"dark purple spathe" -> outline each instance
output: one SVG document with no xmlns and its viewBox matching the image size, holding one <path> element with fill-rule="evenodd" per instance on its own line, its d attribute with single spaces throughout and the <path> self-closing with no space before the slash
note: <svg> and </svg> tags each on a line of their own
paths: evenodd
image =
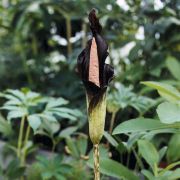
<svg viewBox="0 0 180 180">
<path fill-rule="evenodd" d="M 86 48 L 82 51 L 78 57 L 77 64 L 79 74 L 85 86 L 88 95 L 92 97 L 92 99 L 96 98 L 97 102 L 106 90 L 109 83 L 112 79 L 114 75 L 114 71 L 113 67 L 108 64 L 105 63 L 106 58 L 108 55 L 108 46 L 106 42 L 101 35 L 102 27 L 99 22 L 98 18 L 96 17 L 96 13 L 94 9 L 89 13 L 89 17 L 90 27 L 93 35 L 92 39 L 87 42 Z M 92 40 L 94 37 L 97 47 L 97 51 L 99 67 L 98 71 L 99 77 L 99 86 L 98 86 L 94 83 L 90 81 L 89 80 L 89 70 L 91 59 L 90 60 L 90 55 Z"/>
</svg>

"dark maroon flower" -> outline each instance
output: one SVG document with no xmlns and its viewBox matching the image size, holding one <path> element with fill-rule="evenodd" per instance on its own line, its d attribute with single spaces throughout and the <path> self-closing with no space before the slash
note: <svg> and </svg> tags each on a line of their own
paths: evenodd
<svg viewBox="0 0 180 180">
<path fill-rule="evenodd" d="M 105 63 L 106 58 L 108 55 L 108 46 L 106 42 L 101 35 L 102 27 L 99 22 L 98 18 L 96 17 L 96 13 L 94 9 L 89 13 L 89 18 L 90 26 L 92 33 L 92 39 L 89 40 L 86 47 L 80 54 L 77 61 L 78 65 L 78 71 L 87 91 L 87 95 L 90 97 L 92 105 L 96 105 L 106 91 L 107 87 L 109 83 L 112 79 L 114 74 L 114 70 L 113 67 L 108 64 Z"/>
</svg>

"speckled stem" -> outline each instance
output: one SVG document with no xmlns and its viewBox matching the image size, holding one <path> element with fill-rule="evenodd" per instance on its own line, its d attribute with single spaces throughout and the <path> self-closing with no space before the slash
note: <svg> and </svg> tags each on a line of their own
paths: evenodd
<svg viewBox="0 0 180 180">
<path fill-rule="evenodd" d="M 99 144 L 95 144 L 93 148 L 94 152 L 94 180 L 100 180 L 100 174 L 99 167 L 100 169 L 99 160 Z"/>
</svg>

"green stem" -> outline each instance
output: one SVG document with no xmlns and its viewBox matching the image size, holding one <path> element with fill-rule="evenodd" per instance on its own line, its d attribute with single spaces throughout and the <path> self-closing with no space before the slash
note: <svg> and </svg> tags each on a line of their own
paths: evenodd
<svg viewBox="0 0 180 180">
<path fill-rule="evenodd" d="M 111 120 L 110 121 L 109 133 L 111 136 L 112 132 L 114 125 L 115 118 L 116 112 L 112 112 Z M 108 139 L 106 145 L 109 149 L 110 145 Z"/>
<path fill-rule="evenodd" d="M 30 129 L 29 123 L 28 125 L 25 137 L 24 144 L 24 148 L 22 156 L 21 163 L 23 166 L 25 164 L 26 154 L 26 148 L 29 137 L 31 128 Z"/>
<path fill-rule="evenodd" d="M 138 164 L 140 168 L 141 166 L 141 169 L 144 169 L 144 166 L 141 160 L 136 152 L 134 148 L 132 148 L 132 150 L 134 154 L 137 161 L 135 168 L 136 170 L 137 166 Z"/>
<path fill-rule="evenodd" d="M 109 134 L 112 134 L 112 129 L 113 131 L 114 123 L 116 114 L 115 110 L 112 114 L 112 115 L 110 123 Z"/>
<path fill-rule="evenodd" d="M 130 159 L 131 151 L 128 151 L 127 159 L 126 166 L 127 167 L 129 167 L 129 163 Z"/>
<path fill-rule="evenodd" d="M 17 155 L 20 159 L 21 155 L 21 149 L 23 138 L 23 132 L 25 120 L 25 118 L 27 116 L 23 116 L 21 120 L 20 128 L 18 140 L 17 154 Z"/>
<path fill-rule="evenodd" d="M 158 177 L 158 169 L 157 164 L 154 164 L 153 173 L 154 171 L 154 176 L 157 177 Z"/>
<path fill-rule="evenodd" d="M 54 153 L 56 146 L 56 141 L 54 140 L 52 140 L 53 145 L 52 146 L 52 151 L 51 149 L 52 153 Z"/>
<path fill-rule="evenodd" d="M 67 39 L 67 50 L 68 58 L 72 53 L 72 46 L 70 40 L 72 32 L 71 25 L 71 20 L 69 16 L 66 16 L 66 25 L 67 35 L 66 33 Z"/>
</svg>

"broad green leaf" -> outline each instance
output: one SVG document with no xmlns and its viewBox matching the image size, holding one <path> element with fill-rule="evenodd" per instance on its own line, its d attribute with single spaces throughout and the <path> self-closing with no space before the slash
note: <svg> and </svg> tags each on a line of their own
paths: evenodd
<svg viewBox="0 0 180 180">
<path fill-rule="evenodd" d="M 117 141 L 106 131 L 104 131 L 104 136 L 112 146 L 117 147 L 118 145 Z"/>
<path fill-rule="evenodd" d="M 4 97 L 10 101 L 19 101 L 19 103 L 22 103 L 22 101 L 16 97 L 10 94 L 4 94 L 3 97 Z"/>
<path fill-rule="evenodd" d="M 132 133 L 134 134 L 130 134 L 128 140 L 126 144 L 127 149 L 130 150 L 133 146 L 140 138 L 142 135 L 139 133 Z"/>
<path fill-rule="evenodd" d="M 23 175 L 25 171 L 25 167 L 20 166 L 20 163 L 18 159 L 13 159 L 8 165 L 6 169 L 6 173 L 9 179 L 14 179 L 19 178 Z"/>
<path fill-rule="evenodd" d="M 68 113 L 61 111 L 54 111 L 53 113 L 58 116 L 62 118 L 68 119 L 74 121 L 77 119 L 76 117 Z"/>
<path fill-rule="evenodd" d="M 64 129 L 60 132 L 59 137 L 63 137 L 64 138 L 68 137 L 75 132 L 78 128 L 79 127 L 73 126 L 71 127 L 67 127 L 69 128 Z"/>
<path fill-rule="evenodd" d="M 39 118 L 40 117 L 44 120 L 52 122 L 57 122 L 57 120 L 52 114 L 48 112 L 44 112 L 44 113 L 39 114 Z"/>
<path fill-rule="evenodd" d="M 127 168 L 121 164 L 113 160 L 109 159 L 103 159 L 103 157 L 100 161 L 100 172 L 103 174 L 114 177 L 121 179 L 124 178 L 126 180 L 138 180 L 139 178 L 131 171 Z"/>
<path fill-rule="evenodd" d="M 28 92 L 26 95 L 27 98 L 32 100 L 35 99 L 40 98 L 40 94 L 35 92 L 29 91 Z"/>
<path fill-rule="evenodd" d="M 53 173 L 52 173 L 48 171 L 49 172 L 42 172 L 42 176 L 43 180 L 50 179 L 53 177 Z"/>
<path fill-rule="evenodd" d="M 75 141 L 69 137 L 67 139 L 66 137 L 66 142 L 69 149 L 71 153 L 71 155 L 75 157 L 75 158 L 79 158 L 79 154 L 80 155 L 77 148 Z"/>
<path fill-rule="evenodd" d="M 157 120 L 145 118 L 135 118 L 137 119 L 132 119 L 124 122 L 120 124 L 114 129 L 113 134 L 116 135 L 114 134 L 131 133 L 136 133 L 149 131 L 162 129 L 173 128 L 180 128 L 180 124 L 179 123 L 169 124 L 165 124 Z"/>
<path fill-rule="evenodd" d="M 113 160 L 106 158 L 100 158 L 100 171 L 101 173 L 121 180 L 121 179 L 128 180 L 139 180 L 139 178 L 131 171 L 127 168 L 121 164 Z M 93 163 L 90 163 L 88 160 L 88 164 L 92 169 L 93 167 Z"/>
<path fill-rule="evenodd" d="M 40 127 L 41 123 L 41 118 L 36 114 L 32 114 L 34 115 L 31 115 L 27 117 L 29 124 L 34 131 L 35 131 Z"/>
<path fill-rule="evenodd" d="M 149 131 L 143 134 L 142 137 L 144 139 L 151 139 L 157 134 L 165 134 L 169 133 L 171 134 L 176 133 L 180 133 L 180 123 L 173 123 L 175 124 L 170 125 L 172 124 L 169 124 L 169 128 L 158 129 L 156 130 Z"/>
<path fill-rule="evenodd" d="M 148 179 L 149 180 L 155 180 L 155 178 L 151 172 L 147 170 L 143 170 L 141 171 L 143 175 L 145 175 Z"/>
<path fill-rule="evenodd" d="M 114 113 L 118 111 L 120 109 L 122 109 L 128 106 L 130 106 L 136 109 L 139 113 L 143 113 L 145 112 L 151 107 L 155 104 L 155 102 L 154 100 L 144 96 L 140 96 L 136 94 L 132 91 L 132 88 L 126 87 L 124 85 L 120 84 L 119 85 L 118 89 L 116 89 L 109 93 L 107 99 L 107 107 L 108 111 Z"/>
<path fill-rule="evenodd" d="M 56 107 L 68 104 L 68 101 L 62 98 L 56 98 L 58 99 L 52 98 L 52 100 L 51 98 L 46 106 L 47 109 Z"/>
<path fill-rule="evenodd" d="M 68 179 L 64 176 L 60 174 L 56 174 L 56 178 L 60 180 L 66 180 Z"/>
<path fill-rule="evenodd" d="M 80 112 L 79 114 L 77 113 L 81 111 L 77 111 L 76 109 L 71 109 L 64 107 L 59 107 L 59 108 L 57 107 L 55 108 L 48 109 L 48 111 L 46 112 L 54 114 L 60 117 L 69 119 L 75 121 L 77 119 L 77 115 L 80 115 Z"/>
<path fill-rule="evenodd" d="M 167 151 L 168 147 L 166 146 L 165 146 L 161 148 L 158 153 L 159 153 L 159 160 L 160 162 L 165 155 Z"/>
<path fill-rule="evenodd" d="M 54 133 L 56 133 L 60 128 L 60 124 L 57 122 L 53 122 L 45 120 L 43 120 L 42 119 L 41 124 L 40 128 L 34 133 L 41 134 L 46 136 L 50 136 L 48 137 L 52 138 L 54 137 Z"/>
<path fill-rule="evenodd" d="M 1 132 L 3 136 L 8 137 L 12 135 L 13 133 L 13 132 L 10 122 L 4 119 L 2 115 L 0 113 L 0 134 Z"/>
<path fill-rule="evenodd" d="M 14 110 L 9 112 L 7 118 L 8 122 L 9 121 L 12 119 L 16 118 L 20 118 L 28 114 L 27 113 L 25 110 L 21 109 L 17 110 Z"/>
<path fill-rule="evenodd" d="M 159 161 L 159 155 L 156 149 L 153 144 L 146 140 L 139 140 L 138 143 L 138 148 L 139 152 L 146 161 L 151 167 L 154 171 L 154 169 L 157 165 Z"/>
<path fill-rule="evenodd" d="M 180 64 L 176 58 L 171 56 L 168 56 L 166 59 L 166 64 L 168 68 L 171 73 L 176 79 L 180 81 Z"/>
<path fill-rule="evenodd" d="M 180 134 L 174 134 L 171 139 L 168 146 L 167 154 L 167 158 L 169 162 L 174 162 L 178 160 L 180 160 L 180 150 L 179 152 L 180 146 Z"/>
<path fill-rule="evenodd" d="M 160 95 L 167 100 L 171 102 L 176 102 L 176 104 L 179 100 L 180 102 L 180 92 L 174 87 L 170 85 L 163 83 L 151 81 L 144 81 L 146 82 L 141 82 L 141 83 L 153 88 L 157 90 Z"/>
<path fill-rule="evenodd" d="M 163 102 L 165 103 L 161 103 L 157 108 L 157 110 L 156 110 L 158 115 L 161 122 L 164 123 L 171 124 L 176 122 L 180 122 L 180 106 L 177 105 L 169 102 Z"/>
<path fill-rule="evenodd" d="M 81 155 L 85 155 L 87 150 L 88 141 L 86 140 L 88 139 L 86 135 L 84 134 L 80 134 L 82 135 L 79 135 L 76 141 L 77 141 L 77 147 L 80 154 Z"/>
<path fill-rule="evenodd" d="M 116 148 L 120 154 L 122 154 L 128 151 L 127 150 L 126 144 L 125 144 L 120 140 L 118 140 L 118 146 Z"/>
<path fill-rule="evenodd" d="M 18 99 L 14 99 L 16 100 L 10 100 L 5 103 L 4 106 L 11 105 L 21 105 L 23 103 Z"/>
<path fill-rule="evenodd" d="M 171 174 L 167 176 L 163 177 L 165 178 L 161 180 L 164 180 L 166 178 L 169 180 L 176 180 L 180 179 L 180 168 L 175 169 L 177 170 L 171 171 Z"/>
<path fill-rule="evenodd" d="M 27 180 L 42 180 L 41 175 L 41 169 L 38 163 L 33 163 L 32 165 L 27 168 Z"/>
<path fill-rule="evenodd" d="M 14 96 L 22 101 L 25 101 L 26 97 L 25 99 L 25 94 L 18 90 L 13 90 L 9 89 L 8 91 L 7 89 L 7 93 L 8 93 Z"/>
<path fill-rule="evenodd" d="M 4 105 L 1 109 L 7 110 L 10 111 L 25 111 L 27 110 L 23 107 L 11 105 Z"/>
</svg>

